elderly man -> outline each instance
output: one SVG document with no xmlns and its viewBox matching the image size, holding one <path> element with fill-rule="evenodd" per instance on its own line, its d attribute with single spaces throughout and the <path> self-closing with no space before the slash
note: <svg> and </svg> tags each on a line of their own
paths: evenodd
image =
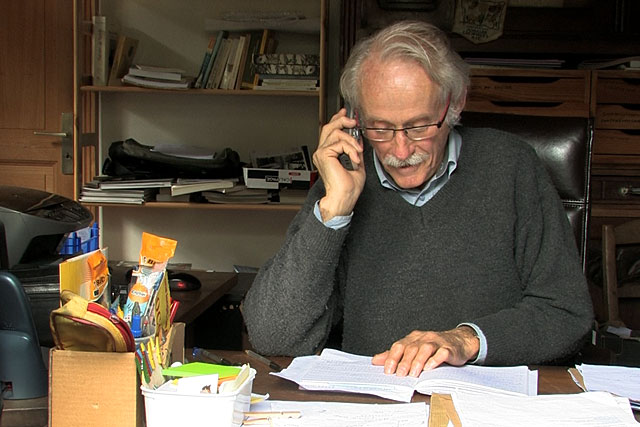
<svg viewBox="0 0 640 427">
<path fill-rule="evenodd" d="M 491 129 L 475 129 L 458 126 L 469 81 L 467 66 L 450 46 L 445 35 L 434 26 L 420 22 L 399 22 L 356 44 L 340 79 L 343 98 L 356 110 L 356 118 L 349 118 L 343 108 L 323 127 L 313 160 L 321 176 L 290 226 L 283 247 L 261 269 L 244 302 L 243 311 L 252 346 L 267 354 L 304 355 L 321 350 L 333 326 L 343 321 L 342 350 L 374 356 L 373 363 L 383 365 L 387 373 L 416 376 L 443 363 L 458 365 L 469 363 L 500 365 L 544 363 L 574 354 L 592 325 L 593 312 L 573 235 L 554 186 L 532 148 L 514 136 Z M 343 167 L 338 159 L 344 153 L 349 156 L 354 170 Z M 353 137 L 350 128 L 357 128 L 362 136 Z"/>
</svg>

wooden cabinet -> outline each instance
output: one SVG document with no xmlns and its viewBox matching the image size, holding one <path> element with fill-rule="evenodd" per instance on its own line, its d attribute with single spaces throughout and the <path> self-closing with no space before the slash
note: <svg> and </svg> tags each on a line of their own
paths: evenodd
<svg viewBox="0 0 640 427">
<path fill-rule="evenodd" d="M 471 74 L 471 83 L 467 101 L 466 109 L 470 111 L 514 114 L 552 116 L 581 117 L 589 117 L 590 87 L 590 72 L 582 70 L 554 70 L 532 69 L 492 68 L 473 67 Z"/>
<path fill-rule="evenodd" d="M 593 238 L 600 238 L 602 224 L 618 224 L 640 216 L 640 71 L 626 70 L 603 70 L 593 72 L 593 106 L 595 130 L 594 135 L 591 197 L 592 197 L 592 224 L 591 229 Z"/>
</svg>

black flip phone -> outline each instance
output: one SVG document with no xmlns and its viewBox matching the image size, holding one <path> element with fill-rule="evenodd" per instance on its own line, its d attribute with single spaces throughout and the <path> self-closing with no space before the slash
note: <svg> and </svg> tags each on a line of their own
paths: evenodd
<svg viewBox="0 0 640 427">
<path fill-rule="evenodd" d="M 346 153 L 342 153 L 337 157 L 344 168 L 350 171 L 354 171 L 354 168 L 350 158 Z M 359 128 L 355 127 L 347 130 L 357 141 L 360 136 Z M 347 110 L 347 116 L 350 118 L 355 118 L 355 110 L 348 104 L 346 104 L 345 107 Z"/>
</svg>

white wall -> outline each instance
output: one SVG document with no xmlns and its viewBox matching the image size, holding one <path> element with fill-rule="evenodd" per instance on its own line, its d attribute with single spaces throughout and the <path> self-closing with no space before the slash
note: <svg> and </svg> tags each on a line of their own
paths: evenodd
<svg viewBox="0 0 640 427">
<path fill-rule="evenodd" d="M 253 150 L 278 150 L 305 144 L 312 150 L 316 147 L 319 126 L 318 98 L 311 97 L 226 96 L 171 94 L 102 93 L 100 103 L 102 121 L 100 125 L 103 160 L 111 142 L 132 138 L 143 144 L 178 143 L 206 147 L 216 151 L 228 146 L 239 152 L 241 160 L 250 162 L 249 153 Z M 138 260 L 142 231 L 176 239 L 179 244 L 173 262 L 189 262 L 195 268 L 231 271 L 234 264 L 259 266 L 278 249 L 295 211 L 221 211 L 209 209 L 105 207 L 102 211 L 102 245 L 108 247 L 110 260 Z M 102 10 L 114 30 L 140 40 L 135 62 L 181 68 L 193 75 L 197 74 L 210 34 L 205 29 L 206 19 L 219 17 L 223 12 L 237 10 L 270 11 L 278 5 L 286 10 L 301 11 L 306 16 L 319 16 L 319 2 L 314 0 L 299 1 L 191 0 L 180 2 L 173 0 L 102 0 Z M 317 46 L 317 38 L 305 36 L 295 39 L 299 43 L 307 43 L 309 53 Z M 289 48 L 285 42 L 279 50 Z"/>
</svg>

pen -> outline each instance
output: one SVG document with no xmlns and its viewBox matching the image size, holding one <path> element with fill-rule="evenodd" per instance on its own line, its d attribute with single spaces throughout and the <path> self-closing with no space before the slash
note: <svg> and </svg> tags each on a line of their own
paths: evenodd
<svg viewBox="0 0 640 427">
<path fill-rule="evenodd" d="M 254 358 L 267 365 L 273 370 L 279 371 L 282 370 L 282 367 L 276 363 L 269 359 L 261 355 L 250 350 L 245 350 L 246 354 L 251 357 Z"/>
<path fill-rule="evenodd" d="M 222 357 L 205 350 L 198 347 L 194 347 L 192 353 L 193 357 L 198 358 L 206 358 L 218 364 L 234 366 L 235 364 L 228 360 Z"/>
</svg>

